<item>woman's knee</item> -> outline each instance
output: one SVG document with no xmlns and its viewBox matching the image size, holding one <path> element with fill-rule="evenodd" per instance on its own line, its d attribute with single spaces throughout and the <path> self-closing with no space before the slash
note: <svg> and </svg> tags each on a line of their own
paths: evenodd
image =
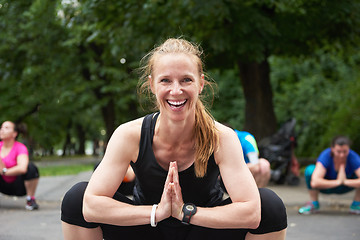
<svg viewBox="0 0 360 240">
<path fill-rule="evenodd" d="M 267 188 L 263 188 L 259 189 L 262 207 L 263 205 L 269 213 L 274 214 L 279 214 L 284 216 L 282 217 L 286 217 L 286 209 L 284 204 L 280 197 L 274 192 L 271 190 Z"/>
<path fill-rule="evenodd" d="M 262 175 L 269 176 L 270 178 L 271 168 L 269 161 L 263 158 L 260 158 L 260 164 L 261 172 L 264 174 Z"/>
<path fill-rule="evenodd" d="M 305 175 L 305 181 L 308 189 L 312 189 L 311 184 L 311 178 L 313 173 L 315 169 L 315 165 L 313 164 L 309 165 L 305 168 L 304 177 Z"/>
<path fill-rule="evenodd" d="M 310 164 L 312 165 L 308 165 L 305 169 L 305 172 L 304 173 L 305 177 L 310 177 L 310 179 L 315 169 L 315 165 L 314 164 Z"/>
<path fill-rule="evenodd" d="M 26 180 L 30 180 L 39 178 L 40 176 L 37 166 L 34 163 L 30 162 L 29 162 L 27 171 L 24 175 L 24 179 Z"/>
<path fill-rule="evenodd" d="M 83 219 L 82 209 L 83 203 L 83 199 L 84 193 L 88 183 L 86 182 L 79 182 L 66 192 L 62 201 L 61 210 L 62 220 L 71 224 L 71 219 Z"/>
<path fill-rule="evenodd" d="M 76 184 L 73 187 L 68 190 L 64 196 L 62 203 L 62 208 L 67 207 L 71 207 L 80 204 L 80 202 L 82 206 L 83 196 L 88 183 L 86 182 L 80 182 Z"/>
<path fill-rule="evenodd" d="M 271 190 L 266 188 L 259 189 L 261 201 L 261 221 L 260 226 L 255 232 L 261 233 L 265 233 L 279 231 L 285 229 L 287 226 L 287 217 L 286 210 L 285 206 L 283 202 L 277 194 Z"/>
</svg>

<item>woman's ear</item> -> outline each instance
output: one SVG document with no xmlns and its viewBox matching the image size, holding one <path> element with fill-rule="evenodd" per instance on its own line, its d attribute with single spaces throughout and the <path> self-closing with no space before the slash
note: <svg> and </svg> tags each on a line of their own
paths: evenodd
<svg viewBox="0 0 360 240">
<path fill-rule="evenodd" d="M 155 94 L 153 83 L 151 75 L 149 75 L 148 78 L 149 83 L 150 87 L 152 93 Z"/>
<path fill-rule="evenodd" d="M 200 95 L 204 87 L 205 81 L 205 79 L 204 74 L 201 74 L 200 83 L 200 89 L 199 93 Z"/>
</svg>

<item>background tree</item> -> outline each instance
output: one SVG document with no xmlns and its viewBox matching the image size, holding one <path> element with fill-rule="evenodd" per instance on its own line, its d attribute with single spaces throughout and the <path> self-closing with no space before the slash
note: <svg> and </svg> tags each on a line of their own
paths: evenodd
<svg viewBox="0 0 360 240">
<path fill-rule="evenodd" d="M 358 40 L 359 19 L 359 1 L 252 1 L 205 1 L 194 1 L 192 9 L 189 13 L 194 23 L 193 32 L 203 44 L 209 54 L 208 58 L 212 65 L 222 69 L 233 69 L 237 67 L 241 82 L 245 99 L 245 120 L 243 129 L 250 131 L 259 139 L 271 134 L 277 129 L 277 123 L 273 105 L 273 96 L 270 78 L 270 71 L 269 56 L 292 56 L 296 57 L 309 56 L 317 49 L 327 48 L 328 49 L 341 48 L 357 44 Z"/>
<path fill-rule="evenodd" d="M 234 127 L 252 132 L 258 140 L 273 133 L 281 122 L 294 115 L 303 123 L 307 123 L 299 139 L 299 149 L 308 155 L 314 143 L 326 142 L 339 126 L 324 115 L 331 109 L 335 120 L 344 123 L 337 131 L 348 133 L 359 141 L 347 126 L 357 129 L 356 124 L 345 118 L 359 114 L 353 108 L 358 102 L 357 98 L 340 98 L 340 93 L 356 92 L 358 76 L 358 57 L 353 53 L 359 41 L 359 0 L 334 1 L 308 0 L 288 1 L 284 0 L 268 1 L 252 0 L 242 1 L 194 0 L 176 1 L 148 0 L 137 1 L 127 0 L 121 1 L 111 0 L 61 1 L 37 0 L 30 2 L 0 0 L 1 29 L 0 60 L 0 92 L 0 104 L 1 120 L 14 119 L 27 124 L 29 132 L 40 148 L 50 151 L 55 147 L 69 153 L 69 146 L 79 153 L 83 153 L 86 140 L 107 140 L 116 126 L 146 113 L 139 108 L 135 89 L 138 77 L 134 70 L 138 68 L 140 59 L 152 48 L 167 38 L 183 36 L 188 40 L 199 42 L 204 50 L 207 70 L 219 85 L 219 97 L 215 102 L 213 114 L 219 121 L 231 123 Z M 308 100 L 313 98 L 317 104 L 310 104 Z"/>
<path fill-rule="evenodd" d="M 358 51 L 350 51 L 353 53 L 339 53 L 335 54 L 332 52 L 316 51 L 311 58 L 271 58 L 270 61 L 274 69 L 271 75 L 274 90 L 277 94 L 275 96 L 275 110 L 279 118 L 284 119 L 288 116 L 294 116 L 298 121 L 298 151 L 300 155 L 316 157 L 324 148 L 329 147 L 331 139 L 337 135 L 347 135 L 353 142 L 353 149 L 360 150 L 359 126 L 360 122 L 360 111 L 358 105 L 360 101 L 360 97 L 358 93 L 360 90 L 360 82 L 359 67 L 360 60 Z M 290 64 L 291 68 L 286 66 Z"/>
</svg>

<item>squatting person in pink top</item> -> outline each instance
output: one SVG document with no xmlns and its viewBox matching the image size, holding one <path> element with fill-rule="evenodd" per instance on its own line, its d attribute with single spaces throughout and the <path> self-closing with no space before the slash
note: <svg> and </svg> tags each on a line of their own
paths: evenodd
<svg viewBox="0 0 360 240">
<path fill-rule="evenodd" d="M 6 121 L 1 125 L 0 132 L 0 175 L 1 173 L 0 182 L 0 192 L 7 195 L 16 196 L 23 196 L 27 195 L 25 208 L 28 210 L 38 209 L 39 207 L 35 200 L 35 193 L 39 179 L 39 173 L 37 168 L 33 163 L 29 162 L 28 151 L 25 145 L 17 141 L 16 141 L 19 131 L 16 126 L 16 124 L 10 121 Z"/>
</svg>

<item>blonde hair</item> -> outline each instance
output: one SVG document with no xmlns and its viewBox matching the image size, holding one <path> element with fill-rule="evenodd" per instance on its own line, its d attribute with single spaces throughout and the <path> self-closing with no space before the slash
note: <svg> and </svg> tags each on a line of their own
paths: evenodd
<svg viewBox="0 0 360 240">
<path fill-rule="evenodd" d="M 195 108 L 195 125 L 194 129 L 195 143 L 195 173 L 197 177 L 202 177 L 206 174 L 207 168 L 208 160 L 213 153 L 217 149 L 219 138 L 217 129 L 216 129 L 214 120 L 210 113 L 204 105 L 203 102 L 204 95 L 202 93 L 200 97 L 197 101 Z M 148 79 L 152 72 L 157 56 L 172 53 L 184 53 L 194 57 L 198 65 L 199 75 L 203 74 L 203 61 L 201 59 L 203 52 L 199 45 L 196 45 L 186 40 L 179 38 L 171 38 L 166 40 L 163 44 L 155 48 L 144 57 L 141 62 L 142 67 L 140 69 L 142 73 L 138 86 L 138 94 L 141 96 L 145 95 L 155 103 L 156 103 L 155 97 L 152 93 L 150 87 L 150 83 Z M 214 83 L 204 79 L 205 87 L 210 90 L 212 97 L 214 94 L 214 89 L 213 87 Z M 154 106 L 157 111 L 159 106 Z"/>
</svg>

